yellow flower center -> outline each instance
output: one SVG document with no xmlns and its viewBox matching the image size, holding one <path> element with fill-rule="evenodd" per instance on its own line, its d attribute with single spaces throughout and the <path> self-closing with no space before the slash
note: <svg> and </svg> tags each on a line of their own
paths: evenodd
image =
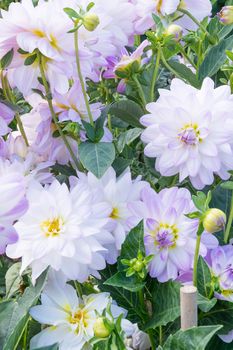
<svg viewBox="0 0 233 350">
<path fill-rule="evenodd" d="M 46 220 L 42 222 L 40 226 L 42 231 L 45 235 L 47 237 L 56 237 L 60 235 L 62 227 L 64 223 L 62 219 L 58 217 L 51 220 Z"/>
<path fill-rule="evenodd" d="M 68 320 L 69 323 L 73 325 L 77 325 L 76 331 L 78 334 L 80 327 L 82 327 L 87 328 L 88 326 L 89 318 L 88 311 L 80 308 L 80 309 L 77 310 L 73 315 L 69 315 Z"/>
<path fill-rule="evenodd" d="M 158 0 L 158 2 L 156 6 L 156 9 L 159 14 L 161 12 L 161 8 L 163 3 L 163 0 Z"/>
<path fill-rule="evenodd" d="M 117 208 L 113 208 L 113 209 L 109 217 L 113 219 L 118 219 L 120 217 L 119 214 L 119 209 Z"/>
<path fill-rule="evenodd" d="M 50 44 L 54 49 L 59 50 L 60 50 L 59 45 L 58 47 L 58 42 L 56 38 L 53 34 L 50 34 L 48 39 L 50 43 Z M 46 33 L 39 29 L 35 29 L 31 31 L 33 32 L 32 33 L 38 37 L 41 38 L 45 38 L 47 37 Z"/>
<path fill-rule="evenodd" d="M 178 136 L 178 137 L 181 141 L 187 145 L 195 145 L 200 142 L 202 142 L 202 137 L 201 139 L 199 127 L 197 123 L 191 123 L 189 124 L 185 124 L 183 128 L 179 131 Z"/>
<path fill-rule="evenodd" d="M 178 233 L 179 232 L 177 227 L 175 224 L 171 225 L 163 223 L 161 223 L 154 229 L 156 230 L 151 231 L 151 235 L 154 236 L 154 244 L 160 248 L 160 249 L 169 248 L 175 248 L 176 246 L 176 242 L 179 236 Z"/>
</svg>

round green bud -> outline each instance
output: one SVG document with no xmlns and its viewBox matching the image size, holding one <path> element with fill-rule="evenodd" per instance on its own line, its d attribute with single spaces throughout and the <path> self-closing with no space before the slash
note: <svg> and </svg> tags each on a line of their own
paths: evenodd
<svg viewBox="0 0 233 350">
<path fill-rule="evenodd" d="M 224 6 L 221 11 L 217 14 L 219 19 L 223 24 L 228 25 L 233 24 L 233 6 Z"/>
<path fill-rule="evenodd" d="M 204 230 L 210 233 L 214 233 L 222 230 L 223 229 L 224 229 L 226 222 L 226 214 L 222 211 L 220 209 L 212 208 L 206 212 L 203 222 Z"/>
<path fill-rule="evenodd" d="M 99 317 L 95 322 L 93 327 L 94 333 L 97 338 L 106 338 L 110 335 L 111 331 L 105 324 L 104 319 L 103 317 Z"/>
<path fill-rule="evenodd" d="M 165 34 L 168 35 L 174 36 L 173 37 L 176 41 L 180 41 L 182 37 L 183 33 L 183 30 L 181 26 L 175 24 L 171 24 L 166 30 Z"/>
<path fill-rule="evenodd" d="M 142 271 L 144 267 L 144 263 L 141 261 L 137 260 L 134 264 L 133 267 L 134 271 L 138 272 Z"/>
<path fill-rule="evenodd" d="M 85 28 L 89 31 L 94 31 L 97 27 L 99 24 L 100 23 L 99 18 L 96 14 L 92 13 L 86 13 L 83 17 L 83 24 Z"/>
</svg>

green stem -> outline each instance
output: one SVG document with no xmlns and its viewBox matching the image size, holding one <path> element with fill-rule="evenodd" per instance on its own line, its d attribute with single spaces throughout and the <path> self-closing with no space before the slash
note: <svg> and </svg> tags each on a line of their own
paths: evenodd
<svg viewBox="0 0 233 350">
<path fill-rule="evenodd" d="M 19 113 L 17 111 L 15 115 L 17 123 L 17 124 L 19 128 L 21 134 L 24 140 L 27 147 L 29 147 L 29 143 L 27 138 L 26 133 L 21 120 L 20 117 Z"/>
<path fill-rule="evenodd" d="M 232 191 L 231 204 L 230 213 L 228 219 L 226 229 L 224 233 L 224 242 L 227 244 L 229 240 L 230 232 L 232 226 L 233 218 L 233 193 Z"/>
<path fill-rule="evenodd" d="M 201 30 L 209 36 L 209 34 L 205 27 L 188 11 L 184 9 L 178 9 L 179 11 L 180 12 L 186 15 L 199 27 L 200 27 Z"/>
<path fill-rule="evenodd" d="M 153 101 L 154 99 L 154 92 L 156 81 L 158 77 L 159 67 L 161 56 L 161 49 L 159 46 L 157 53 L 156 62 L 153 74 L 151 83 L 150 96 L 150 100 Z"/>
<path fill-rule="evenodd" d="M 46 94 L 46 98 L 50 111 L 53 121 L 64 143 L 67 148 L 76 167 L 79 168 L 79 164 L 77 159 L 68 141 L 59 124 L 57 120 L 57 118 L 55 112 L 53 108 L 52 99 L 52 95 L 46 78 L 44 69 L 43 64 L 43 57 L 38 51 L 38 57 L 39 67 L 43 84 L 45 89 Z"/>
<path fill-rule="evenodd" d="M 152 350 L 156 350 L 156 347 L 154 339 L 153 331 L 152 330 L 148 330 L 149 340 L 150 338 L 151 348 Z"/>
<path fill-rule="evenodd" d="M 197 287 L 197 269 L 199 254 L 201 239 L 201 235 L 197 235 L 196 245 L 194 258 L 193 275 L 193 285 Z"/>
<path fill-rule="evenodd" d="M 28 323 L 27 321 L 26 327 L 24 331 L 23 340 L 23 350 L 27 350 L 27 341 L 28 327 Z"/>
<path fill-rule="evenodd" d="M 79 282 L 75 281 L 74 280 L 74 284 L 79 297 L 82 298 L 82 293 L 83 295 L 82 291 L 82 288 Z"/>
<path fill-rule="evenodd" d="M 1 81 L 3 90 L 6 100 L 12 103 L 12 104 L 16 104 L 15 98 L 12 92 L 7 79 L 3 76 L 3 72 L 1 72 Z M 27 147 L 29 146 L 29 143 L 21 120 L 18 112 L 16 112 L 15 115 L 18 127 Z"/>
<path fill-rule="evenodd" d="M 159 326 L 159 345 L 162 346 L 163 340 L 163 331 L 162 326 Z"/>
<path fill-rule="evenodd" d="M 78 74 L 81 85 L 83 95 L 85 103 L 89 118 L 90 123 L 92 126 L 94 125 L 93 118 L 90 107 L 89 103 L 88 98 L 85 87 L 85 83 L 82 75 L 81 68 L 80 60 L 79 55 L 78 34 L 78 31 L 77 29 L 74 33 L 74 39 L 75 51 L 77 70 Z"/>
<path fill-rule="evenodd" d="M 179 45 L 179 47 L 180 51 L 185 59 L 196 69 L 197 69 L 197 66 L 196 65 L 189 56 L 186 52 L 182 45 Z"/>
<path fill-rule="evenodd" d="M 133 77 L 133 79 L 137 87 L 138 91 L 140 97 L 144 107 L 145 107 L 147 103 L 144 92 L 140 83 L 137 77 L 136 76 L 135 74 Z"/>
<path fill-rule="evenodd" d="M 178 77 L 180 79 L 184 81 L 185 81 L 172 67 L 168 64 L 161 50 L 161 59 L 163 64 L 166 68 L 168 70 L 174 75 Z"/>
</svg>

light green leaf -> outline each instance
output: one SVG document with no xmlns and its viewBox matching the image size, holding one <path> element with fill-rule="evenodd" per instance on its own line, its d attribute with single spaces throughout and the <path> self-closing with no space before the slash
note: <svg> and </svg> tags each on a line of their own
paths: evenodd
<svg viewBox="0 0 233 350">
<path fill-rule="evenodd" d="M 103 142 L 97 143 L 86 142 L 79 145 L 79 154 L 80 160 L 84 167 L 88 170 L 92 172 L 97 178 L 101 178 L 107 170 L 112 164 L 115 158 L 115 149 L 112 143 Z"/>
</svg>

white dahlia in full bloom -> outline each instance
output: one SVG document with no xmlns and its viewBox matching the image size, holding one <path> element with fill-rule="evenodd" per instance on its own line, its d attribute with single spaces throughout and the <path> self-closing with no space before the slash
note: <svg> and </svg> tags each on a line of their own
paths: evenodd
<svg viewBox="0 0 233 350">
<path fill-rule="evenodd" d="M 184 188 L 179 189 L 176 187 L 165 189 L 158 193 L 148 187 L 142 191 L 142 199 L 145 207 L 142 214 L 140 208 L 134 204 L 131 205 L 131 209 L 138 213 L 144 217 L 145 246 L 147 255 L 154 255 L 149 267 L 149 272 L 151 276 L 156 278 L 161 282 L 165 282 L 171 279 L 176 279 L 181 273 L 190 271 L 193 265 L 193 261 L 194 255 L 199 221 L 187 218 L 186 214 L 195 211 L 195 207 L 192 201 L 190 192 Z M 207 249 L 217 247 L 218 241 L 214 236 L 204 232 L 201 239 L 200 254 L 204 257 L 207 253 Z"/>
<path fill-rule="evenodd" d="M 172 176 L 179 173 L 179 181 L 181 182 L 188 177 L 195 188 L 201 189 L 206 185 L 210 185 L 213 183 L 215 174 L 226 180 L 230 176 L 228 171 L 233 169 L 233 97 L 231 94 L 229 86 L 222 86 L 215 89 L 214 83 L 210 78 L 206 78 L 200 90 L 186 84 L 177 78 L 172 81 L 170 91 L 163 89 L 159 90 L 160 96 L 157 102 L 148 104 L 147 109 L 149 113 L 141 118 L 141 123 L 147 128 L 142 134 L 142 141 L 147 144 L 145 151 L 145 156 L 156 158 L 155 167 L 163 176 Z"/>
<path fill-rule="evenodd" d="M 43 188 L 40 184 L 36 183 L 32 184 L 28 190 L 29 209 L 23 217 L 15 224 L 15 228 L 18 233 L 19 237 L 17 242 L 7 249 L 7 255 L 12 258 L 22 258 L 21 273 L 26 267 L 30 266 L 32 270 L 32 279 L 34 283 L 36 278 L 49 266 L 58 271 L 62 271 L 68 279 L 76 279 L 82 282 L 92 273 L 96 275 L 96 271 L 105 268 L 105 260 L 102 255 L 104 250 L 103 246 L 99 243 L 98 234 L 103 239 L 101 232 L 102 227 L 106 224 L 109 213 L 108 207 L 101 203 L 97 206 L 93 206 L 91 191 L 84 185 L 80 185 L 73 188 L 71 193 L 65 184 L 60 184 L 55 180 L 51 185 Z"/>
<path fill-rule="evenodd" d="M 75 290 L 71 285 L 65 284 L 59 275 L 51 278 L 41 296 L 41 304 L 31 308 L 30 313 L 33 318 L 42 324 L 49 326 L 31 339 L 31 349 L 39 348 L 59 343 L 59 350 L 73 350 L 90 349 L 87 342 L 94 337 L 96 329 L 98 330 L 98 321 L 100 317 L 109 304 L 111 304 L 111 312 L 113 317 L 113 321 L 121 315 L 126 316 L 126 311 L 115 304 L 108 293 L 93 294 L 86 296 L 78 297 Z M 133 328 L 130 322 L 125 319 L 121 319 L 121 328 L 127 332 L 128 328 Z"/>
<path fill-rule="evenodd" d="M 142 206 L 141 195 L 142 188 L 149 187 L 148 182 L 142 181 L 140 177 L 133 180 L 129 169 L 126 170 L 121 176 L 117 177 L 114 168 L 109 168 L 101 179 L 96 178 L 90 171 L 87 175 L 80 173 L 77 187 L 83 183 L 88 185 L 91 190 L 93 197 L 93 201 L 96 203 L 103 202 L 109 209 L 109 218 L 104 230 L 112 235 L 112 242 L 102 242 L 107 249 L 105 253 L 106 258 L 109 263 L 113 263 L 115 262 L 122 244 L 123 243 L 128 232 L 139 223 L 143 216 L 136 215 L 130 210 L 129 205 L 134 204 L 138 207 Z"/>
</svg>

